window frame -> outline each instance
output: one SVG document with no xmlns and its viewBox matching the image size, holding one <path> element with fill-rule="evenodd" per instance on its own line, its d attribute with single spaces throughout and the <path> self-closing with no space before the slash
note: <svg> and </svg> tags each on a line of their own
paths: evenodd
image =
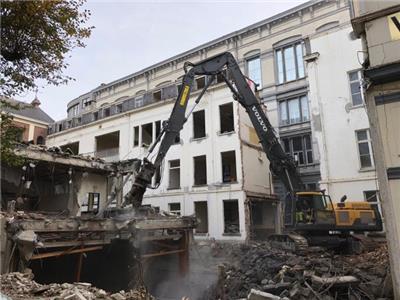
<svg viewBox="0 0 400 300">
<path fill-rule="evenodd" d="M 363 129 L 355 130 L 355 137 L 357 149 L 359 164 L 360 171 L 361 170 L 370 170 L 375 168 L 375 165 L 373 153 L 372 142 L 369 128 L 365 128 L 367 129 Z M 371 166 L 367 166 L 363 167 L 361 161 L 361 156 L 359 146 L 360 143 L 364 143 L 367 142 L 368 146 L 370 160 L 371 162 Z M 365 140 L 361 140 L 361 142 L 358 138 L 358 132 L 363 132 L 361 131 L 365 131 L 367 135 L 367 139 Z"/>
<path fill-rule="evenodd" d="M 205 186 L 208 184 L 207 167 L 207 155 L 205 154 L 201 155 L 199 155 L 193 156 L 193 185 L 194 187 Z M 201 183 L 196 182 L 196 160 L 202 158 L 204 158 L 205 168 L 205 182 Z"/>
<path fill-rule="evenodd" d="M 192 114 L 192 140 L 198 140 L 203 139 L 207 137 L 206 119 L 206 116 L 205 109 L 201 109 L 201 110 L 194 111 Z M 204 136 L 198 137 L 195 136 L 195 114 L 201 114 L 199 113 L 203 113 L 204 121 Z"/>
<path fill-rule="evenodd" d="M 298 80 L 307 77 L 306 70 L 304 63 L 304 59 L 303 62 L 303 76 L 300 77 L 298 57 L 297 51 L 296 49 L 298 45 L 301 45 L 302 53 L 302 57 L 304 57 L 304 42 L 303 40 L 299 40 L 291 43 L 280 46 L 274 48 L 274 57 L 276 85 L 280 85 Z M 289 48 L 293 48 L 294 54 L 294 59 L 296 75 L 295 79 L 287 80 L 286 67 L 285 57 L 284 50 Z M 279 74 L 278 53 L 280 50 L 282 57 L 282 61 L 283 79 L 281 83 L 279 79 Z"/>
<path fill-rule="evenodd" d="M 181 165 L 181 160 L 179 159 L 172 159 L 168 161 L 168 189 L 170 190 L 174 190 L 181 189 L 181 171 L 180 173 Z M 175 187 L 176 186 L 171 186 L 171 170 L 177 170 L 175 169 L 179 169 L 179 186 Z M 179 166 L 171 167 L 171 162 L 174 162 L 177 161 L 179 162 Z"/>
<path fill-rule="evenodd" d="M 294 161 L 296 161 L 299 167 L 300 166 L 308 166 L 316 164 L 313 147 L 312 146 L 312 133 L 310 132 L 309 132 L 297 135 L 280 137 L 281 143 L 282 143 L 282 147 L 285 153 L 290 155 L 291 156 L 295 159 L 295 152 L 297 153 L 302 152 L 303 154 L 304 163 L 302 164 L 300 163 L 300 159 Z M 293 139 L 295 138 L 299 138 L 301 139 L 302 149 L 301 151 L 294 151 L 293 148 Z M 308 135 L 310 139 L 310 149 L 308 149 L 306 143 L 305 139 Z M 286 151 L 285 146 L 285 140 L 288 140 L 289 144 L 289 152 Z M 312 158 L 312 162 L 308 162 L 308 154 L 311 150 Z"/>
<path fill-rule="evenodd" d="M 284 99 L 278 100 L 278 107 L 279 123 L 279 127 L 281 127 L 310 122 L 310 111 L 308 95 L 306 92 L 306 94 L 302 94 L 295 97 L 286 98 Z M 300 116 L 300 120 L 301 121 L 292 123 L 291 124 L 290 119 L 289 101 L 295 99 L 299 100 L 298 101 L 298 107 Z M 304 120 L 303 112 L 302 99 L 305 96 L 307 100 L 308 118 L 307 120 Z M 281 103 L 285 103 L 287 119 L 287 123 L 283 125 L 282 118 L 281 114 L 282 112 L 281 107 Z"/>
<path fill-rule="evenodd" d="M 348 85 L 349 91 L 352 107 L 356 108 L 357 107 L 361 107 L 365 105 L 364 93 L 362 85 L 362 69 L 354 69 L 356 70 L 351 70 L 347 72 Z M 351 81 L 350 76 L 351 73 L 355 73 L 356 72 L 358 76 L 358 80 L 357 80 L 359 84 L 360 90 L 361 99 L 361 103 L 355 105 L 353 99 L 353 94 L 351 88 L 351 84 L 357 81 Z"/>
<path fill-rule="evenodd" d="M 182 206 L 180 202 L 170 202 L 172 203 L 168 203 L 168 211 L 173 214 L 179 216 L 183 215 L 182 214 L 181 212 L 182 210 Z M 171 208 L 172 205 L 177 205 L 178 203 L 179 207 L 179 210 L 174 209 L 173 211 Z"/>
<path fill-rule="evenodd" d="M 245 66 L 246 76 L 250 79 L 255 83 L 257 84 L 257 90 L 263 89 L 262 88 L 263 84 L 262 67 L 261 56 L 260 54 L 256 54 L 248 57 L 245 57 Z M 259 62 L 260 82 L 258 83 L 254 81 L 255 80 L 251 78 L 249 72 L 249 62 L 255 60 L 258 59 L 259 61 Z"/>
<path fill-rule="evenodd" d="M 99 211 L 100 207 L 100 193 L 98 192 L 88 192 L 86 196 L 85 201 L 81 203 L 80 208 L 80 212 L 84 214 L 91 213 L 96 213 Z M 93 203 L 90 203 L 90 196 L 93 196 Z M 83 211 L 84 206 L 85 207 L 88 209 L 85 211 Z M 96 197 L 94 196 L 97 196 L 97 204 L 96 201 Z M 95 208 L 93 207 L 98 206 Z"/>
</svg>

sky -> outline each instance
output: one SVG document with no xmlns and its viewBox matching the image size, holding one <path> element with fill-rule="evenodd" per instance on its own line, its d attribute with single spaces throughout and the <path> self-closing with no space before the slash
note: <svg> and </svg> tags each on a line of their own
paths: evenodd
<svg viewBox="0 0 400 300">
<path fill-rule="evenodd" d="M 83 7 L 91 10 L 91 17 L 88 24 L 95 27 L 84 48 L 77 48 L 71 51 L 67 60 L 69 65 L 64 74 L 72 77 L 76 80 L 65 85 L 55 86 L 41 84 L 38 91 L 37 95 L 41 103 L 41 108 L 55 120 L 66 118 L 67 103 L 77 97 L 97 87 L 102 83 L 108 83 L 212 40 L 226 34 L 230 33 L 306 2 L 305 0 L 220 0 L 216 1 L 206 0 L 176 0 L 172 1 L 158 0 L 141 1 L 129 0 L 111 1 L 89 0 Z M 15 98 L 30 103 L 35 97 L 35 93 L 26 93 Z"/>
</svg>

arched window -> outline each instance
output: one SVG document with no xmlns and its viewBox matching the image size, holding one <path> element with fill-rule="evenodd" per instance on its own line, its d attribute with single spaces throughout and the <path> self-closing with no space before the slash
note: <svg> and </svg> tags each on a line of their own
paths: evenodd
<svg viewBox="0 0 400 300">
<path fill-rule="evenodd" d="M 44 145 L 45 143 L 44 137 L 42 136 L 38 136 L 36 142 L 37 145 Z"/>
</svg>

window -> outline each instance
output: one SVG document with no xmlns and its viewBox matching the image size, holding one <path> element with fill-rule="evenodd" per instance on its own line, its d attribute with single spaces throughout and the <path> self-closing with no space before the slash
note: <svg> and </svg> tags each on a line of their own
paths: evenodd
<svg viewBox="0 0 400 300">
<path fill-rule="evenodd" d="M 142 107 L 143 105 L 143 96 L 138 96 L 140 97 L 135 98 L 135 108 Z"/>
<path fill-rule="evenodd" d="M 77 116 L 79 113 L 79 103 L 78 103 L 74 105 L 68 109 L 68 117 L 71 118 Z"/>
<path fill-rule="evenodd" d="M 352 102 L 353 106 L 363 105 L 363 99 L 361 81 L 361 71 L 359 70 L 357 71 L 353 71 L 348 73 L 349 79 L 350 89 Z"/>
<path fill-rule="evenodd" d="M 168 204 L 170 213 L 174 214 L 178 216 L 182 215 L 181 214 L 181 204 L 179 203 L 170 203 Z"/>
<path fill-rule="evenodd" d="M 134 128 L 134 132 L 133 145 L 135 147 L 139 146 L 139 126 L 135 126 Z"/>
<path fill-rule="evenodd" d="M 87 107 L 91 105 L 93 102 L 90 98 L 87 98 L 82 101 L 82 105 L 83 107 Z"/>
<path fill-rule="evenodd" d="M 151 145 L 153 138 L 153 123 L 148 123 L 143 125 L 142 126 L 142 147 L 148 147 Z"/>
<path fill-rule="evenodd" d="M 194 162 L 194 185 L 203 185 L 207 184 L 207 172 L 206 159 L 206 155 L 201 155 L 203 156 L 197 156 L 193 158 Z"/>
<path fill-rule="evenodd" d="M 206 78 L 207 77 L 204 76 L 200 77 L 196 79 L 196 83 L 197 89 L 203 89 L 205 87 L 206 83 Z"/>
<path fill-rule="evenodd" d="M 110 115 L 110 107 L 106 108 L 104 108 L 103 111 L 103 117 L 109 117 Z"/>
<path fill-rule="evenodd" d="M 375 190 L 372 190 L 368 191 L 364 191 L 364 199 L 372 205 L 370 206 L 376 210 L 380 211 L 380 210 L 379 191 Z"/>
<path fill-rule="evenodd" d="M 227 72 L 228 71 L 224 70 L 223 71 L 217 74 L 216 81 L 217 85 L 219 83 L 225 82 L 224 77 L 224 76 L 227 77 Z"/>
<path fill-rule="evenodd" d="M 207 201 L 197 201 L 199 202 L 194 202 L 195 211 L 195 215 L 198 222 L 197 221 L 197 226 L 195 230 L 196 234 L 207 233 L 208 231 L 208 208 Z"/>
<path fill-rule="evenodd" d="M 205 125 L 205 111 L 203 110 L 199 111 L 197 111 L 193 113 L 193 138 L 196 139 L 202 138 L 206 136 Z"/>
<path fill-rule="evenodd" d="M 219 106 L 220 116 L 220 133 L 224 133 L 233 132 L 234 130 L 234 124 L 233 107 L 233 103 L 226 103 L 228 104 L 221 105 Z"/>
<path fill-rule="evenodd" d="M 258 88 L 260 88 L 262 84 L 261 75 L 261 61 L 259 56 L 247 60 L 247 73 L 248 77 L 252 80 L 257 84 Z"/>
<path fill-rule="evenodd" d="M 177 160 L 173 160 L 169 161 L 169 189 L 179 189 L 180 187 L 180 161 L 179 159 Z"/>
<path fill-rule="evenodd" d="M 295 161 L 300 165 L 305 165 L 313 163 L 313 156 L 311 138 L 311 134 L 305 134 L 307 135 L 298 136 L 287 138 L 282 138 L 283 146 L 285 152 L 290 155 L 294 157 Z"/>
<path fill-rule="evenodd" d="M 358 147 L 360 163 L 361 169 L 366 168 L 373 167 L 372 147 L 371 142 L 369 130 L 358 130 L 360 131 L 356 131 L 356 135 Z"/>
<path fill-rule="evenodd" d="M 161 90 L 159 90 L 153 93 L 153 97 L 154 101 L 160 101 L 162 99 L 162 95 Z"/>
<path fill-rule="evenodd" d="M 80 208 L 82 213 L 88 213 L 92 212 L 97 213 L 99 208 L 100 194 L 98 193 L 88 193 L 86 199 L 85 198 Z"/>
<path fill-rule="evenodd" d="M 278 82 L 282 83 L 294 80 L 301 78 L 305 76 L 303 58 L 303 48 L 302 43 L 296 43 L 296 44 L 281 48 L 276 50 L 276 62 L 278 77 Z"/>
<path fill-rule="evenodd" d="M 236 164 L 235 151 L 229 151 L 225 152 L 221 152 L 222 168 L 222 180 L 224 183 L 235 182 L 237 181 L 236 166 Z"/>
<path fill-rule="evenodd" d="M 45 144 L 44 137 L 42 136 L 38 136 L 36 142 L 37 145 L 44 145 Z"/>
<path fill-rule="evenodd" d="M 224 207 L 224 233 L 227 234 L 237 234 L 240 232 L 239 221 L 239 215 L 238 200 L 225 200 L 223 201 Z"/>
<path fill-rule="evenodd" d="M 305 122 L 310 120 L 308 103 L 308 99 L 306 95 L 300 97 L 286 100 L 279 102 L 280 125 L 282 126 L 299 123 L 301 122 Z"/>
</svg>

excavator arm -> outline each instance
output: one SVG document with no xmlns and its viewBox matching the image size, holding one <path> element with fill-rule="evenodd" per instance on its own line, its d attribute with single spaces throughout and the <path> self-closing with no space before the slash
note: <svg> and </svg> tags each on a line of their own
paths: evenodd
<svg viewBox="0 0 400 300">
<path fill-rule="evenodd" d="M 248 114 L 257 134 L 263 149 L 269 159 L 271 172 L 280 178 L 288 191 L 292 194 L 296 191 L 302 189 L 302 183 L 296 169 L 296 164 L 292 157 L 285 153 L 276 136 L 273 128 L 265 114 L 258 100 L 249 86 L 245 76 L 242 73 L 235 59 L 231 53 L 226 52 L 207 59 L 195 64 L 189 63 L 184 64 L 185 74 L 182 81 L 182 86 L 169 119 L 164 125 L 162 131 L 150 148 L 149 153 L 153 151 L 158 143 L 161 141 L 156 158 L 152 164 L 146 157 L 143 161 L 131 189 L 125 197 L 125 204 L 132 204 L 136 207 L 140 206 L 147 187 L 151 184 L 152 178 L 164 159 L 169 149 L 173 144 L 187 119 L 185 115 L 192 86 L 195 76 L 208 75 L 209 79 L 194 103 L 198 104 L 207 89 L 217 75 L 221 75 L 233 94 L 234 99 L 239 102 Z M 227 76 L 223 73 L 227 69 Z"/>
</svg>

